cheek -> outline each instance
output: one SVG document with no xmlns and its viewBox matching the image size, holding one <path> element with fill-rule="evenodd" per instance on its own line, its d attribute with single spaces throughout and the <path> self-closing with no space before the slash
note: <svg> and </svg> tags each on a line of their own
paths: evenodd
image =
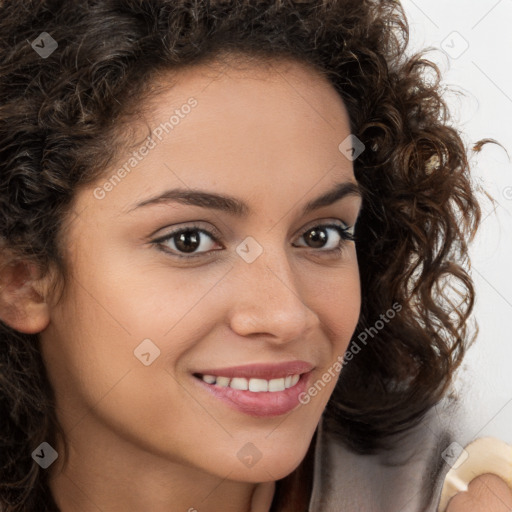
<svg viewBox="0 0 512 512">
<path fill-rule="evenodd" d="M 226 268 L 212 266 L 202 269 L 172 267 L 164 261 L 160 263 L 135 262 L 125 261 L 120 256 L 101 268 L 92 285 L 98 296 L 102 296 L 104 304 L 108 304 L 108 313 L 128 332 L 133 339 L 158 338 L 167 338 L 175 329 L 189 323 L 189 315 L 208 301 L 215 292 L 215 288 L 226 272 Z"/>
<path fill-rule="evenodd" d="M 317 282 L 321 287 L 315 306 L 320 318 L 322 328 L 329 340 L 329 354 L 325 354 L 323 366 L 318 368 L 305 391 L 299 398 L 305 410 L 315 418 L 320 418 L 336 385 L 343 368 L 343 359 L 359 319 L 361 303 L 361 292 L 359 274 L 357 264 L 352 264 L 339 273 L 335 279 Z"/>
<path fill-rule="evenodd" d="M 334 356 L 344 353 L 355 330 L 359 318 L 361 305 L 361 292 L 359 270 L 355 256 L 338 272 L 333 272 L 324 279 L 320 279 L 310 285 L 317 290 L 315 295 L 311 291 L 310 297 L 316 297 L 314 307 L 320 318 L 320 322 L 327 331 L 336 353 Z"/>
<path fill-rule="evenodd" d="M 132 346 L 136 340 L 121 322 L 123 318 L 112 315 L 109 301 L 105 301 L 105 296 L 98 293 L 91 293 L 91 281 L 84 281 L 68 289 L 68 298 L 53 310 L 51 326 L 41 335 L 42 349 L 49 375 L 56 390 L 69 405 L 70 411 L 84 406 L 91 407 L 102 399 L 131 368 L 135 360 Z"/>
<path fill-rule="evenodd" d="M 72 437 L 94 435 L 95 430 L 100 423 L 121 438 L 146 450 L 172 457 L 176 460 L 186 460 L 190 446 L 200 433 L 208 431 L 214 442 L 220 443 L 224 431 L 211 428 L 212 420 L 205 410 L 191 398 L 180 377 L 173 374 L 173 366 L 187 347 L 186 343 L 176 343 L 177 339 L 188 340 L 183 328 L 188 322 L 181 322 L 164 340 L 160 334 L 163 329 L 168 330 L 184 315 L 180 307 L 163 315 L 166 321 L 159 322 L 152 303 L 144 303 L 144 295 L 131 286 L 138 278 L 131 280 L 127 278 L 123 282 L 85 280 L 72 291 L 73 300 L 65 303 L 55 315 L 52 329 L 45 344 L 45 356 L 52 383 L 59 401 L 59 410 L 65 413 L 59 418 L 72 433 Z M 153 338 L 160 353 L 156 356 L 150 344 L 143 350 L 150 353 L 150 364 L 145 366 L 143 354 L 139 351 L 139 360 L 134 352 L 144 339 Z M 85 291 L 85 286 L 94 291 L 94 295 Z M 104 288 L 100 296 L 101 281 Z"/>
</svg>

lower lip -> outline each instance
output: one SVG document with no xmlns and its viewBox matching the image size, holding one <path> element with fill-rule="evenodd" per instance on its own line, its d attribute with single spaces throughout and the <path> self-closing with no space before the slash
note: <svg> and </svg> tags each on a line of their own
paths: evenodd
<svg viewBox="0 0 512 512">
<path fill-rule="evenodd" d="M 254 392 L 234 389 L 229 387 L 222 387 L 207 383 L 196 377 L 192 378 L 204 389 L 227 404 L 228 406 L 248 415 L 259 417 L 271 417 L 278 416 L 289 413 L 300 404 L 298 396 L 307 389 L 307 382 L 310 376 L 310 372 L 301 375 L 299 380 L 296 385 L 283 391 L 269 392 Z"/>
</svg>

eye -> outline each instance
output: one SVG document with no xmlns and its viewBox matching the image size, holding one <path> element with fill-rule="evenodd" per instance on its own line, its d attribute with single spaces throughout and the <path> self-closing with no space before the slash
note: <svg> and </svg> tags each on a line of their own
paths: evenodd
<svg viewBox="0 0 512 512">
<path fill-rule="evenodd" d="M 221 235 L 215 231 L 211 232 L 196 225 L 182 227 L 152 241 L 156 245 L 162 250 L 176 257 L 189 259 L 201 256 L 219 249 L 212 249 L 219 241 Z M 323 253 L 340 253 L 348 241 L 354 241 L 354 228 L 344 224 L 331 223 L 315 225 L 308 228 L 300 238 L 306 240 L 306 247 L 317 249 Z"/>
<path fill-rule="evenodd" d="M 156 244 L 161 247 L 164 251 L 169 252 L 174 256 L 181 258 L 191 258 L 199 256 L 211 251 L 212 242 L 218 242 L 219 235 L 214 234 L 198 226 L 194 225 L 185 228 L 181 228 L 170 233 L 153 241 Z M 192 254 L 187 256 L 179 253 Z M 196 251 L 199 249 L 198 254 Z"/>
<path fill-rule="evenodd" d="M 322 248 L 321 252 L 330 253 L 337 252 L 341 252 L 346 242 L 350 241 L 354 241 L 354 228 L 343 224 L 329 223 L 331 224 L 321 224 L 308 228 L 300 238 L 305 240 L 308 247 L 315 249 L 316 248 Z"/>
</svg>

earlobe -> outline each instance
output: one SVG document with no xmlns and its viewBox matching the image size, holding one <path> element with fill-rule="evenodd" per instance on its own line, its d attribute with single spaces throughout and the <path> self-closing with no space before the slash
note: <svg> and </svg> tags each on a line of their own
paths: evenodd
<svg viewBox="0 0 512 512">
<path fill-rule="evenodd" d="M 48 326 L 50 317 L 45 291 L 44 278 L 39 278 L 37 265 L 32 262 L 19 260 L 6 262 L 2 260 L 0 264 L 0 319 L 10 327 L 20 332 L 28 334 L 35 334 L 41 332 Z"/>
</svg>

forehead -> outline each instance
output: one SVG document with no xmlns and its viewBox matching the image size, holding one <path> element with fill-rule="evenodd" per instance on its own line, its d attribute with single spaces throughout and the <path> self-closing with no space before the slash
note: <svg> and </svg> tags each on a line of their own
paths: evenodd
<svg viewBox="0 0 512 512">
<path fill-rule="evenodd" d="M 226 165 L 231 157 L 239 159 L 243 150 L 246 159 L 250 159 L 254 153 L 261 155 L 261 163 L 266 158 L 278 163 L 280 158 L 293 159 L 294 154 L 302 160 L 306 154 L 314 158 L 322 151 L 338 155 L 337 147 L 350 133 L 350 122 L 347 110 L 339 94 L 325 77 L 307 64 L 288 60 L 245 62 L 217 61 L 187 68 L 171 76 L 162 74 L 155 83 L 155 88 L 158 92 L 146 106 L 146 115 L 152 128 L 160 126 L 165 130 L 164 139 L 174 155 L 187 148 L 192 159 L 194 152 L 204 157 L 206 152 L 210 152 L 212 157 L 222 158 Z M 186 105 L 193 99 L 197 105 L 192 110 Z M 165 122 L 171 121 L 173 126 L 166 130 Z M 352 166 L 345 159 L 342 163 Z"/>
<path fill-rule="evenodd" d="M 295 120 L 290 107 L 297 112 L 297 116 L 304 116 L 312 120 L 315 125 L 322 121 L 335 130 L 339 128 L 340 120 L 343 125 L 349 124 L 348 114 L 342 99 L 325 75 L 307 63 L 284 58 L 265 60 L 261 58 L 250 60 L 246 57 L 226 56 L 202 64 L 198 64 L 175 71 L 162 73 L 153 80 L 152 88 L 154 92 L 145 106 L 145 111 L 155 117 L 160 117 L 169 111 L 169 105 L 178 104 L 192 95 L 201 100 L 202 110 L 221 111 L 226 115 L 234 114 L 238 116 L 245 111 L 254 114 L 267 107 L 283 106 L 274 112 L 275 116 L 282 116 L 282 122 Z"/>
<path fill-rule="evenodd" d="M 150 136 L 155 144 L 133 168 L 123 174 L 123 181 L 109 195 L 109 202 L 120 198 L 120 190 L 129 203 L 135 197 L 143 199 L 171 187 L 209 190 L 241 197 L 256 197 L 272 199 L 271 191 L 303 196 L 316 187 L 315 196 L 339 181 L 354 180 L 351 162 L 340 152 L 339 145 L 350 133 L 349 117 L 340 96 L 326 78 L 308 66 L 290 60 L 262 63 L 231 63 L 215 62 L 191 67 L 172 74 L 160 75 L 153 85 L 153 94 L 144 106 L 144 123 L 139 124 L 138 146 L 144 146 L 144 136 Z M 116 168 L 135 158 L 126 152 L 103 177 L 115 176 Z"/>
</svg>

